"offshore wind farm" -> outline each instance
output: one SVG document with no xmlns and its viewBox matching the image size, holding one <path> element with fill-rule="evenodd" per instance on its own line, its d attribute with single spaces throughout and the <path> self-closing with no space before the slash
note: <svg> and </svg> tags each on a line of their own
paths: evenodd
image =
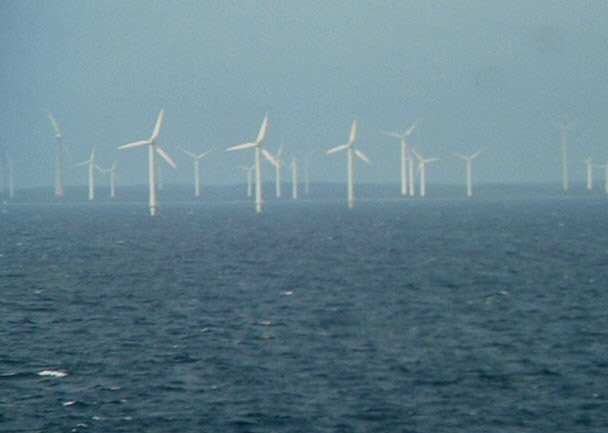
<svg viewBox="0 0 608 433">
<path fill-rule="evenodd" d="M 51 2 L 6 2 L 1 16 L 0 193 L 0 431 L 15 432 L 373 432 L 608 432 L 608 337 L 606 256 L 608 201 L 608 53 L 607 3 L 593 0 L 372 2 L 271 0 L 210 2 L 151 0 L 84 2 L 58 0 Z"/>
</svg>

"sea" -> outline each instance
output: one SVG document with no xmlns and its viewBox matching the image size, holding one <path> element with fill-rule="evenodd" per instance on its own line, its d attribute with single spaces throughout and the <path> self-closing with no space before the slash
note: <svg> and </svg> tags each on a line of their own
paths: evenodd
<svg viewBox="0 0 608 433">
<path fill-rule="evenodd" d="M 162 203 L 158 216 L 150 218 L 144 203 L 10 203 L 0 207 L 0 432 L 309 432 L 431 432 L 608 432 L 608 198 L 599 195 L 594 197 L 370 200 L 358 202 L 350 212 L 343 201 L 286 200 L 269 204 L 259 216 L 250 202 Z"/>
</svg>

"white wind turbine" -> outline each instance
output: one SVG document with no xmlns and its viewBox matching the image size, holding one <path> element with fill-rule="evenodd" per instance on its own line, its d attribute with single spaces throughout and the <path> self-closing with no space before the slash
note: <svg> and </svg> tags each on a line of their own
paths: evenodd
<svg viewBox="0 0 608 433">
<path fill-rule="evenodd" d="M 14 164 L 15 160 L 5 151 L 5 156 L 7 167 L 8 186 L 9 192 L 9 198 L 14 198 L 15 192 L 14 169 Z"/>
<path fill-rule="evenodd" d="M 249 167 L 242 165 L 240 165 L 241 168 L 247 172 L 247 197 L 251 197 L 252 195 L 252 178 L 253 170 L 255 169 L 255 165 Z"/>
<path fill-rule="evenodd" d="M 115 197 L 115 182 L 118 177 L 116 170 L 116 162 L 114 162 L 111 167 L 110 169 L 101 169 L 99 170 L 103 173 L 109 173 L 110 179 L 110 197 L 113 198 Z"/>
<path fill-rule="evenodd" d="M 88 166 L 88 199 L 93 200 L 95 196 L 95 171 L 96 169 L 101 171 L 99 167 L 95 163 L 95 146 L 94 146 L 90 155 L 89 159 L 86 160 L 75 165 L 76 167 L 81 166 Z"/>
<path fill-rule="evenodd" d="M 156 162 L 156 152 L 170 165 L 174 168 L 176 168 L 176 164 L 164 150 L 156 145 L 156 141 L 160 133 L 162 127 L 164 112 L 165 111 L 161 109 L 152 134 L 149 139 L 138 141 L 117 147 L 120 149 L 124 149 L 142 146 L 148 146 L 148 157 L 149 179 L 149 201 L 150 213 L 152 216 L 156 215 L 158 203 L 157 202 L 157 193 Z"/>
<path fill-rule="evenodd" d="M 608 194 L 608 163 L 605 164 L 596 166 L 599 168 L 603 168 L 604 169 L 605 177 L 605 185 L 604 189 L 606 194 Z"/>
<path fill-rule="evenodd" d="M 62 155 L 64 151 L 72 162 L 73 160 L 68 150 L 63 141 L 63 137 L 57 122 L 49 110 L 47 108 L 47 114 L 54 130 L 57 140 L 57 144 L 55 150 L 55 196 L 64 196 L 63 169 Z"/>
<path fill-rule="evenodd" d="M 249 142 L 228 148 L 227 151 L 233 151 L 254 148 L 255 150 L 255 163 L 256 183 L 255 204 L 257 213 L 262 212 L 263 208 L 263 194 L 262 165 L 261 157 L 262 155 L 268 160 L 275 164 L 274 157 L 267 150 L 262 148 L 261 145 L 267 133 L 268 125 L 268 116 L 266 113 L 256 139 L 254 142 Z"/>
<path fill-rule="evenodd" d="M 270 161 L 275 168 L 275 182 L 276 198 L 282 198 L 281 179 L 281 155 L 283 148 L 283 144 L 282 142 L 277 151 L 273 156 L 273 160 Z"/>
<path fill-rule="evenodd" d="M 200 179 L 200 160 L 206 157 L 212 150 L 212 149 L 209 150 L 200 154 L 196 154 L 185 149 L 181 148 L 182 151 L 188 155 L 193 158 L 194 170 L 194 180 L 195 196 L 200 196 L 200 188 L 201 184 Z"/>
<path fill-rule="evenodd" d="M 466 161 L 466 176 L 467 196 L 472 196 L 472 161 L 484 150 L 481 149 L 469 156 L 454 152 L 454 155 Z"/>
<path fill-rule="evenodd" d="M 561 129 L 561 138 L 562 160 L 562 182 L 563 190 L 567 191 L 569 186 L 568 169 L 568 162 L 567 145 L 568 131 L 575 126 L 575 122 L 567 125 L 563 125 L 555 124 L 556 128 Z"/>
<path fill-rule="evenodd" d="M 292 198 L 294 199 L 298 199 L 298 193 L 297 172 L 297 159 L 293 156 L 292 159 L 289 165 L 292 171 Z"/>
<path fill-rule="evenodd" d="M 417 125 L 418 120 L 402 133 L 381 131 L 382 134 L 393 137 L 399 138 L 401 143 L 401 195 L 408 195 L 408 181 L 411 186 L 409 188 L 409 194 L 414 196 L 413 179 L 413 163 L 407 163 L 412 158 L 409 154 L 409 144 L 407 140 L 408 136 L 413 132 Z"/>
<path fill-rule="evenodd" d="M 592 160 L 593 159 L 589 158 L 585 160 L 584 159 L 583 163 L 586 164 L 586 186 L 587 190 L 592 190 L 593 186 L 593 167 Z"/>
<path fill-rule="evenodd" d="M 438 161 L 438 158 L 424 158 L 413 148 L 412 151 L 419 161 L 418 168 L 420 175 L 420 196 L 423 197 L 426 195 L 426 165 L 433 162 Z"/>
<path fill-rule="evenodd" d="M 310 162 L 311 162 L 310 158 L 315 151 L 316 153 L 316 149 L 306 154 L 304 161 L 304 191 L 305 195 L 309 195 L 309 183 L 310 185 L 309 170 Z"/>
<path fill-rule="evenodd" d="M 354 204 L 354 184 L 353 161 L 353 154 L 354 154 L 366 163 L 371 163 L 371 160 L 361 151 L 354 148 L 354 144 L 357 134 L 357 123 L 355 119 L 352 124 L 349 139 L 347 143 L 335 147 L 327 151 L 326 154 L 330 154 L 344 150 L 348 151 L 347 152 L 347 197 L 349 209 L 352 209 Z"/>
</svg>

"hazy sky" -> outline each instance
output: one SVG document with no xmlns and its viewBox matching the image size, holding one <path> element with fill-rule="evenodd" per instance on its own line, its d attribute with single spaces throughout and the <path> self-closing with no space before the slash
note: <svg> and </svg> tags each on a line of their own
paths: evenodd
<svg viewBox="0 0 608 433">
<path fill-rule="evenodd" d="M 265 112 L 271 117 L 266 145 L 272 151 L 283 141 L 286 154 L 302 155 L 317 148 L 311 167 L 313 181 L 345 181 L 345 154 L 323 155 L 325 150 L 347 141 L 351 120 L 359 120 L 359 145 L 375 163 L 355 165 L 357 182 L 399 182 L 398 141 L 378 134 L 378 130 L 403 130 L 417 119 L 421 121 L 410 142 L 424 156 L 441 158 L 427 172 L 429 182 L 464 182 L 464 163 L 451 152 L 471 153 L 482 147 L 486 150 L 475 162 L 474 176 L 480 182 L 560 181 L 560 136 L 551 121 L 578 121 L 570 136 L 571 178 L 582 181 L 585 173 L 581 160 L 589 156 L 602 163 L 608 160 L 608 1 L 497 0 L 493 1 L 288 1 L 153 1 L 149 0 L 109 1 L 23 1 L 4 2 L 0 22 L 1 143 L 12 154 L 19 186 L 53 186 L 55 138 L 44 108 L 52 110 L 76 159 L 86 160 L 93 145 L 97 146 L 99 164 L 108 167 L 116 160 L 122 184 L 146 183 L 146 157 L 144 149 L 115 150 L 118 145 L 149 137 L 160 109 L 165 108 L 165 126 L 158 142 L 178 162 L 178 170 L 162 167 L 166 182 L 191 182 L 192 162 L 178 147 L 201 152 L 214 146 L 215 150 L 202 164 L 203 182 L 218 184 L 244 182 L 245 174 L 237 166 L 253 161 L 253 151 L 226 153 L 225 148 L 254 139 Z M 68 168 L 65 177 L 68 185 L 86 184 L 86 167 Z"/>
</svg>

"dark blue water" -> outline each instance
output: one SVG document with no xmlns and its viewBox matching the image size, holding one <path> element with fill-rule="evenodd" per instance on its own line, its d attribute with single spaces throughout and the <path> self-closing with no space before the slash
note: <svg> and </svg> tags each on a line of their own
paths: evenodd
<svg viewBox="0 0 608 433">
<path fill-rule="evenodd" d="M 273 203 L 262 216 L 254 214 L 251 204 L 164 204 L 158 217 L 149 218 L 142 204 L 10 205 L 0 216 L 0 432 L 607 432 L 608 427 L 608 201 L 597 198 L 530 201 L 417 200 L 402 202 L 366 202 L 350 213 L 342 203 Z"/>
</svg>

